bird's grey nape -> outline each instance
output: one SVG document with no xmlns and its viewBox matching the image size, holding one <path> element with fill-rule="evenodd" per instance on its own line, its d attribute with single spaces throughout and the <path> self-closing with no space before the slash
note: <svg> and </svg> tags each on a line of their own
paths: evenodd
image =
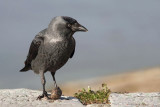
<svg viewBox="0 0 160 107">
<path fill-rule="evenodd" d="M 53 18 L 48 26 L 47 30 L 47 34 L 49 34 L 49 36 L 58 36 L 56 35 L 65 36 L 67 34 L 71 34 L 72 31 L 70 31 L 72 30 L 67 28 L 67 23 L 63 18 L 62 16 L 58 16 L 54 18 Z"/>
</svg>

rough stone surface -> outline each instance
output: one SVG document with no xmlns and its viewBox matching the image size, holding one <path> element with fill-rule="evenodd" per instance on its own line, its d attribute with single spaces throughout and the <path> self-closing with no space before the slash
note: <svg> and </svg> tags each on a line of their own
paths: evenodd
<svg viewBox="0 0 160 107">
<path fill-rule="evenodd" d="M 61 99 L 53 101 L 54 100 L 48 100 L 50 101 L 44 100 L 36 100 L 38 96 L 42 94 L 42 91 L 33 90 L 25 89 L 2 89 L 4 90 L 0 90 L 0 107 L 84 107 L 79 101 L 79 100 L 73 97 L 62 96 Z"/>
<path fill-rule="evenodd" d="M 42 91 L 33 90 L 27 89 L 4 89 L 0 90 L 0 107 L 86 107 L 80 103 L 79 100 L 73 97 L 66 96 L 62 96 L 59 100 L 44 100 L 46 99 L 40 100 L 36 100 L 38 96 L 42 94 Z M 111 93 L 109 98 L 110 102 L 110 106 L 109 104 L 95 104 L 87 105 L 87 107 L 126 107 L 160 107 L 160 93 L 127 93 L 121 94 L 115 93 Z"/>
<path fill-rule="evenodd" d="M 110 105 L 108 104 L 89 104 L 91 105 L 87 105 L 87 107 L 110 107 Z"/>
<path fill-rule="evenodd" d="M 111 107 L 160 107 L 160 93 L 123 93 L 125 94 L 112 93 L 109 98 L 111 103 Z"/>
</svg>

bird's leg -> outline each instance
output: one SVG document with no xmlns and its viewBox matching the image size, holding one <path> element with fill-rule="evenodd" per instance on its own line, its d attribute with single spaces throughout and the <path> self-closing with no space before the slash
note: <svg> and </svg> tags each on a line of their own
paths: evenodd
<svg viewBox="0 0 160 107">
<path fill-rule="evenodd" d="M 42 71 L 40 71 L 41 82 L 43 86 L 43 91 L 42 95 L 38 96 L 37 100 L 38 99 L 40 99 L 46 97 L 48 100 L 49 98 L 47 92 L 45 90 L 45 86 L 46 80 L 45 79 L 44 72 Z"/>
<path fill-rule="evenodd" d="M 55 72 L 51 72 L 51 74 L 53 78 L 55 88 L 57 88 L 58 87 L 55 79 Z"/>
</svg>

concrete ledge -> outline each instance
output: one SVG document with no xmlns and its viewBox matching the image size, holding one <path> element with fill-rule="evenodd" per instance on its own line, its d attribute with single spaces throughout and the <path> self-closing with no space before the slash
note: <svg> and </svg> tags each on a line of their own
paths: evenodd
<svg viewBox="0 0 160 107">
<path fill-rule="evenodd" d="M 155 93 L 157 92 L 153 93 L 126 93 L 122 94 L 114 93 L 111 94 L 109 100 L 110 98 L 111 106 L 116 107 L 160 107 L 160 94 L 159 92 Z"/>
<path fill-rule="evenodd" d="M 79 100 L 73 97 L 66 96 L 62 96 L 61 99 L 53 101 L 54 100 L 49 101 L 45 100 L 38 101 L 40 100 L 36 100 L 38 96 L 42 94 L 42 91 L 33 90 L 27 89 L 2 89 L 4 90 L 0 90 L 0 107 L 84 107 L 79 101 Z"/>
<path fill-rule="evenodd" d="M 42 101 L 36 100 L 37 96 L 41 94 L 43 92 L 41 91 L 26 89 L 1 89 L 0 92 L 0 107 L 39 107 L 86 107 L 80 103 L 79 100 L 73 97 L 66 96 L 62 96 L 61 99 L 55 101 L 51 100 L 40 100 Z M 124 94 L 112 93 L 109 98 L 110 102 L 110 106 L 109 104 L 95 104 L 87 105 L 87 107 L 126 107 L 160 107 L 160 93 L 126 93 Z"/>
</svg>

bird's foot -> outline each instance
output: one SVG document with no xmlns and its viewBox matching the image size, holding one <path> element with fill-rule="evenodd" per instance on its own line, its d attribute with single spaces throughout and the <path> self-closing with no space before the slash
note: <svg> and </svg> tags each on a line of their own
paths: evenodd
<svg viewBox="0 0 160 107">
<path fill-rule="evenodd" d="M 37 99 L 37 100 L 41 100 L 43 98 L 47 100 L 51 98 L 48 97 L 48 95 L 46 91 L 44 91 L 43 94 L 38 96 Z"/>
</svg>

